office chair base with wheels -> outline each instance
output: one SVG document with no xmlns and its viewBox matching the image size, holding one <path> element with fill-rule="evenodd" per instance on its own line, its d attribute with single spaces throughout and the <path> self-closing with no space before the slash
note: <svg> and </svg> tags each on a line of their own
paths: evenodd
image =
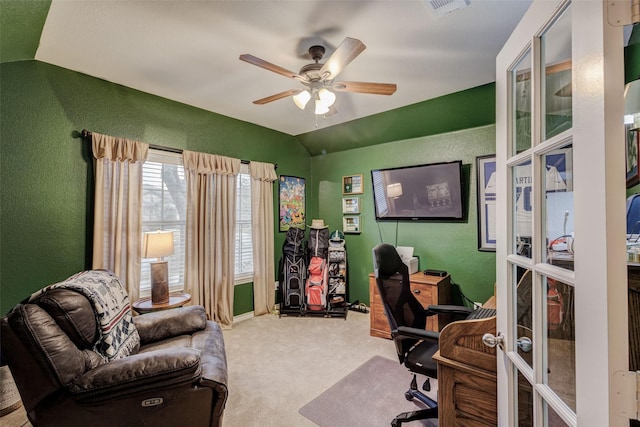
<svg viewBox="0 0 640 427">
<path fill-rule="evenodd" d="M 432 399 L 423 393 L 418 389 L 416 376 L 414 373 L 409 390 L 405 392 L 405 398 L 409 401 L 416 399 L 423 403 L 428 408 L 419 410 L 405 412 L 398 415 L 392 420 L 391 425 L 393 427 L 398 427 L 402 425 L 402 423 L 425 419 L 433 419 L 438 417 L 438 413 L 437 402 Z M 426 391 L 431 390 L 429 385 L 427 389 L 429 378 L 422 387 Z"/>
</svg>

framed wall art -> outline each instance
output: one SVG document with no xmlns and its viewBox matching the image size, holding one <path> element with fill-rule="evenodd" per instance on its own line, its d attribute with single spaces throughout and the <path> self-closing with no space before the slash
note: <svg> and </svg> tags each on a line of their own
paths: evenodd
<svg viewBox="0 0 640 427">
<path fill-rule="evenodd" d="M 294 227 L 305 228 L 306 211 L 305 188 L 305 179 L 298 177 L 281 175 L 279 179 L 279 232 L 286 232 L 289 228 Z"/>
<path fill-rule="evenodd" d="M 343 217 L 343 231 L 345 234 L 350 233 L 361 233 L 360 221 L 360 217 L 355 215 L 349 215 Z"/>
<path fill-rule="evenodd" d="M 343 176 L 342 180 L 342 184 L 343 194 L 363 194 L 363 177 L 362 173 L 357 175 Z"/>
<path fill-rule="evenodd" d="M 346 197 L 342 199 L 342 214 L 359 214 L 360 210 L 359 197 Z"/>
<path fill-rule="evenodd" d="M 476 157 L 477 181 L 478 226 L 478 250 L 483 251 L 496 251 L 496 189 L 495 184 L 496 160 L 495 155 L 489 155 Z"/>
</svg>

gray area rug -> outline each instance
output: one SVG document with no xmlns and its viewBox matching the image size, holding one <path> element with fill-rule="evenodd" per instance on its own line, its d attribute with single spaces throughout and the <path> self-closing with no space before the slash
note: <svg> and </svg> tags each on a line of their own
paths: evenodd
<svg viewBox="0 0 640 427">
<path fill-rule="evenodd" d="M 411 376 L 407 369 L 396 360 L 391 360 L 381 356 L 374 356 L 366 362 L 300 409 L 299 413 L 321 427 L 388 427 L 395 416 L 401 412 L 417 410 L 423 408 L 421 402 L 410 402 L 405 399 L 404 394 L 408 388 L 411 380 Z M 423 420 L 402 424 L 409 427 L 426 426 L 437 426 L 437 420 L 429 421 Z M 432 380 L 432 390 L 428 395 L 435 399 L 437 392 L 436 382 Z M 425 378 L 418 378 L 420 387 Z"/>
</svg>

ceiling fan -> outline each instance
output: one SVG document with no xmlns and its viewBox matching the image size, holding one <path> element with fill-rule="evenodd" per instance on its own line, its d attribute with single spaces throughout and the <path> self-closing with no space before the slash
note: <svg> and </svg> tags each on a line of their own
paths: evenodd
<svg viewBox="0 0 640 427">
<path fill-rule="evenodd" d="M 344 92 L 364 93 L 382 95 L 392 95 L 396 90 L 396 84 L 345 81 L 339 82 L 334 81 L 338 74 L 367 47 L 360 40 L 346 37 L 325 63 L 319 63 L 325 52 L 325 48 L 319 44 L 309 47 L 309 55 L 315 62 L 304 66 L 296 73 L 261 59 L 249 54 L 242 54 L 238 59 L 292 79 L 299 80 L 305 88 L 299 89 L 292 89 L 253 101 L 254 104 L 262 105 L 274 101 L 291 96 L 294 102 L 300 109 L 304 109 L 309 100 L 313 98 L 315 102 L 315 114 L 325 114 L 329 112 L 335 101 L 335 94 L 328 89 Z"/>
</svg>

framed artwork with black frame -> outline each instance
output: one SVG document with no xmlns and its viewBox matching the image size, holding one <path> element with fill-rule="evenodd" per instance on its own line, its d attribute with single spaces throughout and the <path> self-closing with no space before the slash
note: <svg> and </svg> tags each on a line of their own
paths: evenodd
<svg viewBox="0 0 640 427">
<path fill-rule="evenodd" d="M 483 251 L 496 251 L 496 189 L 495 185 L 496 159 L 495 155 L 480 156 L 476 158 L 477 179 L 478 241 L 478 250 Z"/>
<path fill-rule="evenodd" d="M 292 227 L 305 228 L 306 212 L 305 179 L 300 177 L 281 175 L 279 179 L 279 232 L 285 232 Z"/>
</svg>

